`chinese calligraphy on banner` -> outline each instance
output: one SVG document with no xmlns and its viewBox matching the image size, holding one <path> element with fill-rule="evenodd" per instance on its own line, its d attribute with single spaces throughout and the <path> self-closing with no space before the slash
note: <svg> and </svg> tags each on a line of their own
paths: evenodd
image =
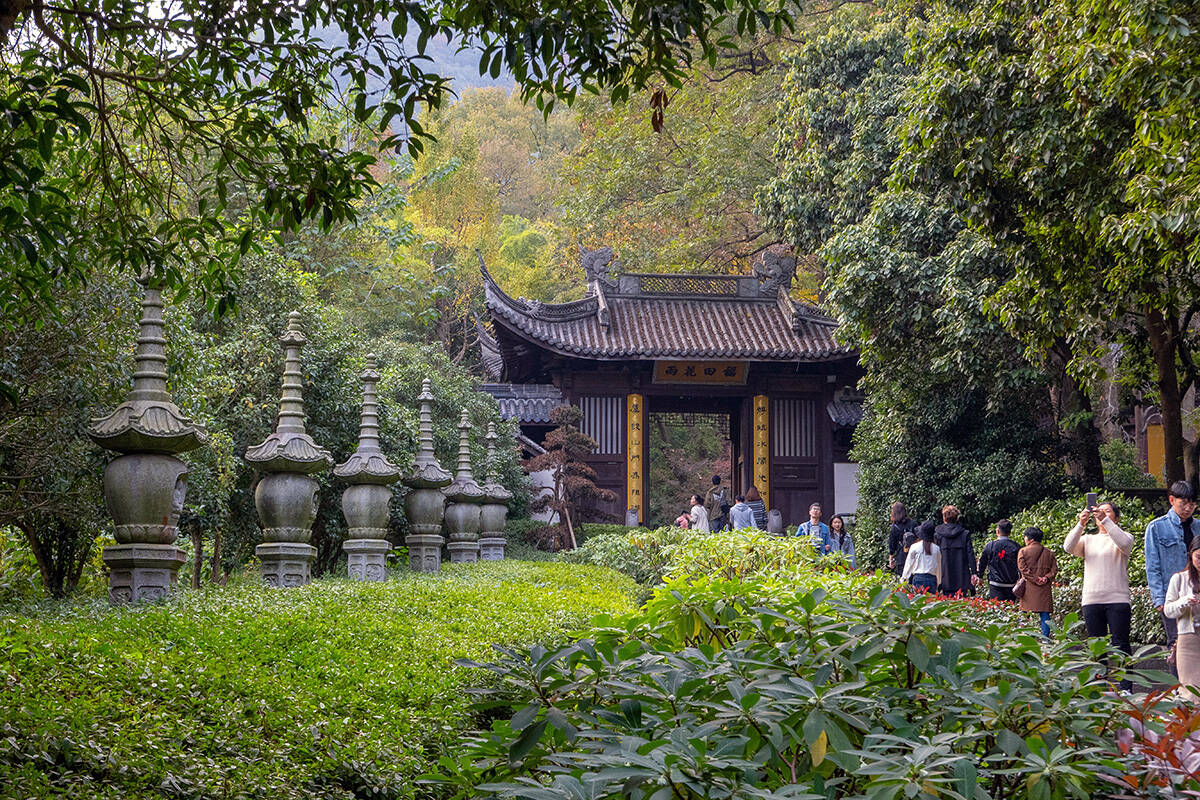
<svg viewBox="0 0 1200 800">
<path fill-rule="evenodd" d="M 753 473 L 754 484 L 758 489 L 767 508 L 769 509 L 769 460 L 770 456 L 769 441 L 769 407 L 768 398 L 763 395 L 758 395 L 753 398 L 753 422 L 754 428 L 752 437 L 753 449 Z"/>
<path fill-rule="evenodd" d="M 674 361 L 655 361 L 654 383 L 704 383 L 742 385 L 746 380 L 746 364 L 737 362 Z"/>
<path fill-rule="evenodd" d="M 627 497 L 626 508 L 633 508 L 637 509 L 639 523 L 644 522 L 643 476 L 643 436 L 645 428 L 645 419 L 644 400 L 641 394 L 628 394 L 627 398 L 626 419 L 626 479 Z"/>
</svg>

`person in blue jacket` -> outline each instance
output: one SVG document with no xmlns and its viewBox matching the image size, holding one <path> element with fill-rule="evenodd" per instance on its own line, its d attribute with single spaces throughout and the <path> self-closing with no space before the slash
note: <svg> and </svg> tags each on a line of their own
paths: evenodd
<svg viewBox="0 0 1200 800">
<path fill-rule="evenodd" d="M 825 555 L 832 552 L 829 527 L 825 523 L 821 522 L 822 508 L 819 503 L 813 503 L 809 508 L 810 519 L 798 526 L 797 536 L 813 536 L 816 549 L 818 555 Z"/>
<path fill-rule="evenodd" d="M 1169 489 L 1168 498 L 1171 508 L 1166 514 L 1153 520 L 1147 527 L 1144 541 L 1146 564 L 1147 582 L 1153 603 L 1160 614 L 1169 645 L 1173 647 L 1177 637 L 1176 620 L 1163 615 L 1163 608 L 1170 577 L 1187 568 L 1187 554 L 1193 538 L 1193 517 L 1196 507 L 1195 495 L 1192 486 L 1187 481 L 1176 481 Z"/>
</svg>

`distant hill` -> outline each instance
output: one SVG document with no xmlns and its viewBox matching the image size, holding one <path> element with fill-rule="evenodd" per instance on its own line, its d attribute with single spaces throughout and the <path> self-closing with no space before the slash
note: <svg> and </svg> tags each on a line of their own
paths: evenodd
<svg viewBox="0 0 1200 800">
<path fill-rule="evenodd" d="M 480 52 L 474 49 L 467 49 L 459 52 L 459 42 L 448 42 L 440 36 L 427 44 L 426 53 L 431 59 L 437 73 L 451 78 L 454 91 L 460 94 L 467 89 L 498 86 L 510 91 L 514 83 L 512 75 L 506 70 L 495 80 L 489 75 L 481 76 L 478 71 Z M 326 43 L 336 46 L 346 46 L 346 37 L 342 31 L 335 29 L 327 29 L 316 34 Z M 372 93 L 382 93 L 386 86 L 383 81 L 375 80 L 367 86 Z M 409 35 L 404 42 L 411 52 L 416 52 L 416 35 Z"/>
</svg>

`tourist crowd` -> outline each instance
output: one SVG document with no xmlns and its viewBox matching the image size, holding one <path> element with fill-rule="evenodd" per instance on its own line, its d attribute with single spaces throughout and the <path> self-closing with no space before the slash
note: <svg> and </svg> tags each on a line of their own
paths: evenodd
<svg viewBox="0 0 1200 800">
<path fill-rule="evenodd" d="M 744 495 L 738 495 L 730 506 L 726 490 L 721 484 L 721 476 L 713 475 L 711 487 L 703 498 L 697 494 L 689 497 L 690 509 L 675 519 L 674 524 L 679 527 L 707 532 L 728 529 L 756 528 L 768 531 L 768 515 L 765 503 L 756 487 L 751 485 Z M 811 535 L 816 538 L 818 551 L 824 554 L 839 552 L 845 555 L 853 569 L 857 567 L 853 541 L 842 516 L 836 514 L 827 525 L 821 520 L 822 512 L 820 504 L 814 503 L 809 510 L 809 519 L 798 526 L 797 536 Z"/>
<path fill-rule="evenodd" d="M 951 595 L 972 594 L 986 583 L 988 598 L 1005 602 L 1017 602 L 1022 610 L 1039 613 L 1043 635 L 1049 636 L 1049 619 L 1053 609 L 1053 584 L 1058 568 L 1056 553 L 1044 544 L 1044 532 L 1033 526 L 1023 530 L 1023 544 L 1012 540 L 1012 523 L 1003 519 L 995 526 L 995 536 L 976 560 L 969 534 L 958 524 L 959 510 L 952 505 L 942 508 L 942 523 L 911 521 L 902 503 L 892 505 L 889 538 L 889 565 L 915 589 Z M 1188 482 L 1178 481 L 1168 491 L 1169 511 L 1149 524 L 1144 533 L 1147 586 L 1158 611 L 1182 684 L 1200 687 L 1200 634 L 1194 620 L 1200 606 L 1200 537 L 1193 534 L 1193 517 L 1196 507 L 1194 489 Z M 1120 510 L 1111 501 L 1099 501 L 1080 511 L 1075 525 L 1063 540 L 1062 553 L 1083 560 L 1081 612 L 1089 636 L 1110 638 L 1114 646 L 1131 654 L 1130 632 L 1132 617 L 1128 564 L 1135 537 L 1120 526 Z"/>
<path fill-rule="evenodd" d="M 942 507 L 939 520 L 913 521 L 902 503 L 893 503 L 888 541 L 889 567 L 915 590 L 952 596 L 984 593 L 991 600 L 1017 603 L 1022 610 L 1038 614 L 1042 634 L 1049 637 L 1058 554 L 1044 542 L 1046 533 L 1036 527 L 1027 527 L 1015 542 L 1012 523 L 1007 519 L 997 522 L 993 537 L 976 557 L 970 533 L 959 521 L 961 513 L 953 504 Z M 1195 490 L 1187 481 L 1177 481 L 1168 490 L 1169 511 L 1151 522 L 1144 533 L 1147 584 L 1183 685 L 1200 686 L 1200 633 L 1195 618 L 1200 615 L 1200 536 L 1193 535 L 1193 516 L 1196 509 Z M 1120 511 L 1114 502 L 1089 497 L 1088 507 L 1080 510 L 1076 523 L 1063 540 L 1062 554 L 1083 560 L 1081 612 L 1089 637 L 1109 637 L 1115 648 L 1131 654 L 1131 600 L 1128 568 L 1135 537 L 1120 526 Z M 754 485 L 730 504 L 719 476 L 713 476 L 710 490 L 690 497 L 691 508 L 676 520 L 677 525 L 703 531 L 755 527 L 766 531 L 768 514 L 760 494 Z M 854 545 L 843 518 L 837 514 L 824 523 L 820 504 L 813 503 L 795 535 L 811 536 L 820 554 L 843 553 L 853 569 L 857 567 Z"/>
</svg>

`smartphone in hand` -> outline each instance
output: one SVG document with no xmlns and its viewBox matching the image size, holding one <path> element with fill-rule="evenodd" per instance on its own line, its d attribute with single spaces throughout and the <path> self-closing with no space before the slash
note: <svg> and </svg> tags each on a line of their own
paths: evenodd
<svg viewBox="0 0 1200 800">
<path fill-rule="evenodd" d="M 1086 496 L 1086 506 L 1088 511 L 1094 511 L 1098 505 L 1098 499 L 1097 494 L 1093 492 L 1089 492 Z"/>
</svg>

